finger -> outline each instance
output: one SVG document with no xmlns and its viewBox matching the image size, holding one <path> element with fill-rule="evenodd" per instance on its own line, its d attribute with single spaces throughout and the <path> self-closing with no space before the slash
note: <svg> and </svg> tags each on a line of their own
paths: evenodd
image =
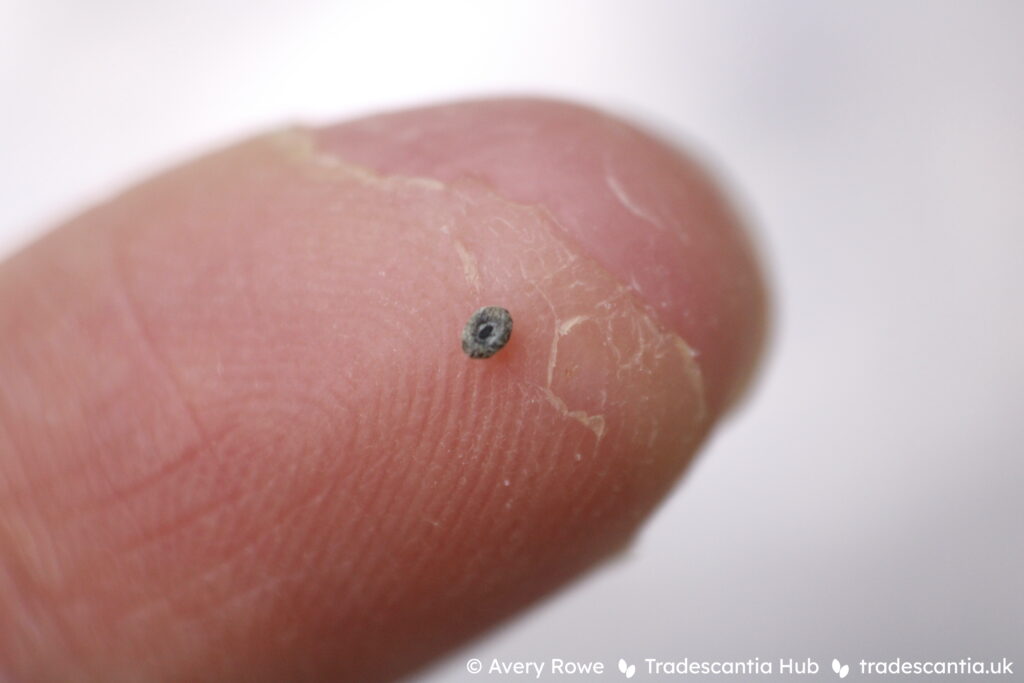
<svg viewBox="0 0 1024 683">
<path fill-rule="evenodd" d="M 749 372 L 762 334 L 762 290 L 748 246 L 719 199 L 688 162 L 636 130 L 589 110 L 545 101 L 498 101 L 410 111 L 317 131 L 291 131 L 252 140 L 165 174 L 83 215 L 3 265 L 0 283 L 0 662 L 23 679 L 369 680 L 397 676 L 557 587 L 621 545 L 668 488 Z M 504 306 L 515 318 L 511 342 L 490 360 L 469 359 L 459 348 L 462 325 L 482 305 Z"/>
</svg>

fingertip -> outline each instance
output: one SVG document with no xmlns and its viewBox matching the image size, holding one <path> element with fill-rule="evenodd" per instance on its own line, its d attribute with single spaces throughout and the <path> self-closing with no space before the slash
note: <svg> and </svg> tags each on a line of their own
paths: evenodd
<svg viewBox="0 0 1024 683">
<path fill-rule="evenodd" d="M 748 383 L 764 344 L 767 324 L 767 297 L 764 278 L 754 247 L 735 210 L 705 169 L 678 148 L 627 122 L 599 110 L 566 101 L 537 98 L 511 98 L 462 102 L 393 112 L 318 130 L 317 144 L 324 151 L 384 173 L 431 177 L 448 183 L 467 176 L 481 178 L 511 200 L 544 207 L 569 237 L 649 306 L 661 324 L 681 336 L 697 355 L 712 412 L 721 413 L 737 400 Z"/>
</svg>

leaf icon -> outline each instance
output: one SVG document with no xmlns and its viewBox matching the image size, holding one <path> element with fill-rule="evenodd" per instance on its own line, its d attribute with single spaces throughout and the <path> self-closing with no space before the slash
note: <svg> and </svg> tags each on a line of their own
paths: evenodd
<svg viewBox="0 0 1024 683">
<path fill-rule="evenodd" d="M 626 673 L 626 678 L 629 679 L 633 677 L 635 673 L 635 669 L 636 669 L 635 665 L 629 665 L 625 673 Z"/>
<path fill-rule="evenodd" d="M 840 673 L 841 666 L 839 661 L 837 660 L 839 659 L 833 659 L 832 664 L 832 668 L 835 674 L 836 673 Z"/>
<path fill-rule="evenodd" d="M 625 674 L 627 671 L 627 662 L 623 659 L 621 657 L 618 663 L 618 668 L 621 673 Z"/>
<path fill-rule="evenodd" d="M 845 678 L 848 675 L 849 671 L 849 665 L 843 665 L 840 670 L 839 674 L 841 679 Z"/>
</svg>

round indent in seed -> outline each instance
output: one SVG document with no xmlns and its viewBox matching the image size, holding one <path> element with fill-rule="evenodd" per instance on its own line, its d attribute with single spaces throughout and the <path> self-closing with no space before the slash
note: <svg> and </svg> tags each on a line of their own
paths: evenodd
<svg viewBox="0 0 1024 683">
<path fill-rule="evenodd" d="M 507 310 L 501 307 L 489 306 L 480 309 L 473 314 L 465 325 L 462 336 L 462 349 L 471 358 L 488 358 L 505 346 L 509 339 L 512 331 L 512 318 Z"/>
</svg>

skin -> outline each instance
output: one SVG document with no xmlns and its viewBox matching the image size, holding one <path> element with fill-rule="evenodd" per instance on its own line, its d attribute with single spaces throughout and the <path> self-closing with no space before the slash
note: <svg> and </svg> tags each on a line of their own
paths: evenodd
<svg viewBox="0 0 1024 683">
<path fill-rule="evenodd" d="M 88 211 L 0 265 L 0 671 L 17 680 L 386 680 L 405 674 L 549 593 L 621 548 L 678 478 L 715 422 L 739 396 L 756 362 L 764 330 L 764 287 L 751 249 L 733 214 L 705 176 L 680 152 L 621 121 L 586 108 L 544 100 L 491 100 L 403 111 L 316 130 L 289 130 L 255 138 L 168 172 Z M 516 324 L 509 344 L 491 359 L 469 360 L 459 346 L 464 321 L 484 304 L 507 307 Z"/>
</svg>

